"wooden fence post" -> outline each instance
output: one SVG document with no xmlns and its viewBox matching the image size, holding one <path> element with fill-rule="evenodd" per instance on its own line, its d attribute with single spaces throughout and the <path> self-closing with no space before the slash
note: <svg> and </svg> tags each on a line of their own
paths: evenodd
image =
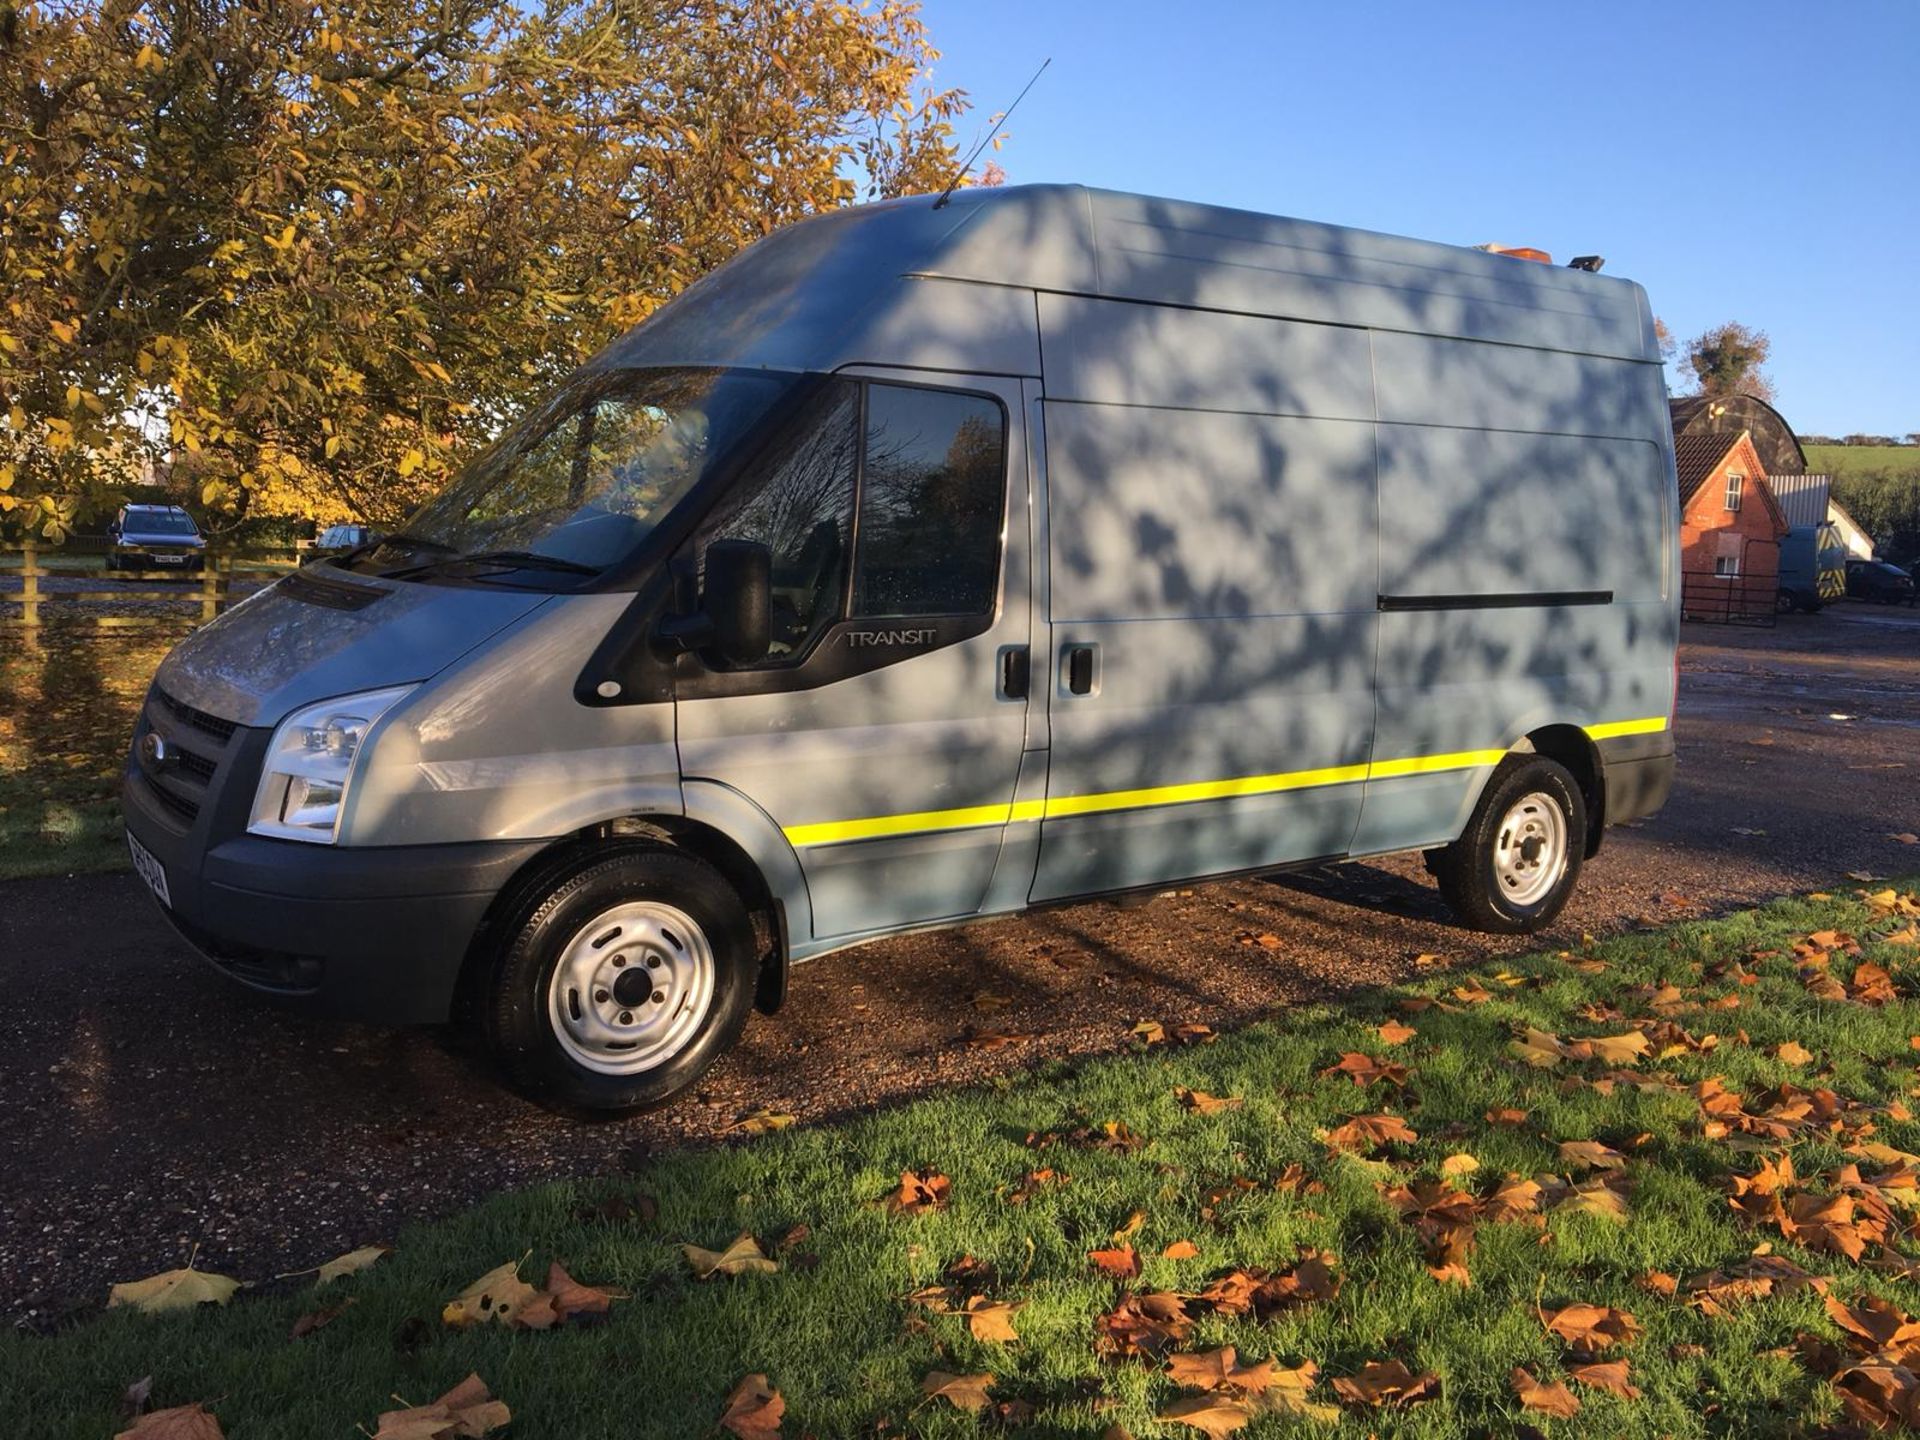
<svg viewBox="0 0 1920 1440">
<path fill-rule="evenodd" d="M 210 547 L 202 553 L 201 613 L 200 623 L 207 624 L 217 617 L 220 595 L 220 554 Z"/>
<path fill-rule="evenodd" d="M 21 598 L 23 627 L 28 645 L 37 645 L 39 641 L 39 583 L 40 573 L 37 556 L 37 544 L 30 532 L 23 541 Z"/>
</svg>

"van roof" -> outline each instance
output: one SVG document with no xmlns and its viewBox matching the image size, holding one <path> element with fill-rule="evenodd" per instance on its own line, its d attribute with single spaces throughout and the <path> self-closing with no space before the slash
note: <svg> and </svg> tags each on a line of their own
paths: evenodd
<svg viewBox="0 0 1920 1440">
<path fill-rule="evenodd" d="M 901 323 L 900 307 L 923 312 L 925 302 L 903 293 L 917 281 L 943 281 L 1104 297 L 1519 345 L 1659 364 L 1650 308 L 1640 287 L 1619 277 L 1531 263 L 1470 248 L 1245 211 L 1066 184 L 956 190 L 944 207 L 924 195 L 830 212 L 776 231 L 703 279 L 607 353 L 612 364 L 692 363 L 705 350 L 713 362 L 829 368 L 822 346 L 853 359 L 905 365 L 914 360 L 874 352 L 876 336 L 900 346 L 928 327 Z M 986 327 L 992 304 L 975 303 L 973 326 Z M 964 323 L 959 310 L 947 311 L 946 324 Z M 951 335 L 935 348 L 951 352 Z"/>
</svg>

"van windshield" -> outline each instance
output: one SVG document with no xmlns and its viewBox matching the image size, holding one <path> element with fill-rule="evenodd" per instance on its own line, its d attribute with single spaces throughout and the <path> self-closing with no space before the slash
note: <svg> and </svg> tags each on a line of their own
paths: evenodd
<svg viewBox="0 0 1920 1440">
<path fill-rule="evenodd" d="M 665 517 L 750 434 L 800 377 L 785 374 L 689 368 L 599 371 L 579 378 L 533 410 L 370 552 L 347 560 L 354 567 L 401 578 L 427 574 L 534 588 L 569 588 L 628 557 Z"/>
</svg>

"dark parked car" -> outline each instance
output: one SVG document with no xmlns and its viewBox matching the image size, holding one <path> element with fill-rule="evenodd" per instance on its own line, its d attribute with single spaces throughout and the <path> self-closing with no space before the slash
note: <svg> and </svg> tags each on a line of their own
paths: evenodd
<svg viewBox="0 0 1920 1440">
<path fill-rule="evenodd" d="M 319 534 L 310 551 L 310 557 L 318 559 L 340 554 L 365 545 L 377 538 L 377 532 L 367 525 L 345 523 L 329 526 Z"/>
<path fill-rule="evenodd" d="M 1849 561 L 1846 567 L 1846 593 L 1849 598 L 1912 606 L 1916 604 L 1916 586 L 1912 574 L 1886 561 Z"/>
<path fill-rule="evenodd" d="M 155 504 L 128 504 L 118 511 L 109 529 L 108 570 L 176 568 L 195 571 L 203 569 L 206 540 L 189 514 L 178 506 Z"/>
</svg>

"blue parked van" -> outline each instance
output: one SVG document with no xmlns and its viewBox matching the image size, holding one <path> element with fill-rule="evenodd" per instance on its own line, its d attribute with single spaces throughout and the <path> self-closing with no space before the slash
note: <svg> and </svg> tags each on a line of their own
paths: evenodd
<svg viewBox="0 0 1920 1440">
<path fill-rule="evenodd" d="M 1421 851 L 1464 924 L 1531 932 L 1555 918 L 1608 824 L 1651 813 L 1669 793 L 1679 577 L 1672 435 L 1651 311 L 1634 283 L 1500 254 L 1139 196 L 1047 185 L 903 200 L 812 218 L 754 245 L 594 358 L 392 536 L 297 572 L 183 641 L 160 668 L 126 767 L 125 810 L 133 856 L 171 922 L 236 981 L 327 1011 L 405 1024 L 469 1017 L 519 1084 L 554 1101 L 609 1110 L 658 1102 L 687 1087 L 784 988 L 787 966 L 872 938 L 1079 898 L 1386 852 Z"/>
</svg>

